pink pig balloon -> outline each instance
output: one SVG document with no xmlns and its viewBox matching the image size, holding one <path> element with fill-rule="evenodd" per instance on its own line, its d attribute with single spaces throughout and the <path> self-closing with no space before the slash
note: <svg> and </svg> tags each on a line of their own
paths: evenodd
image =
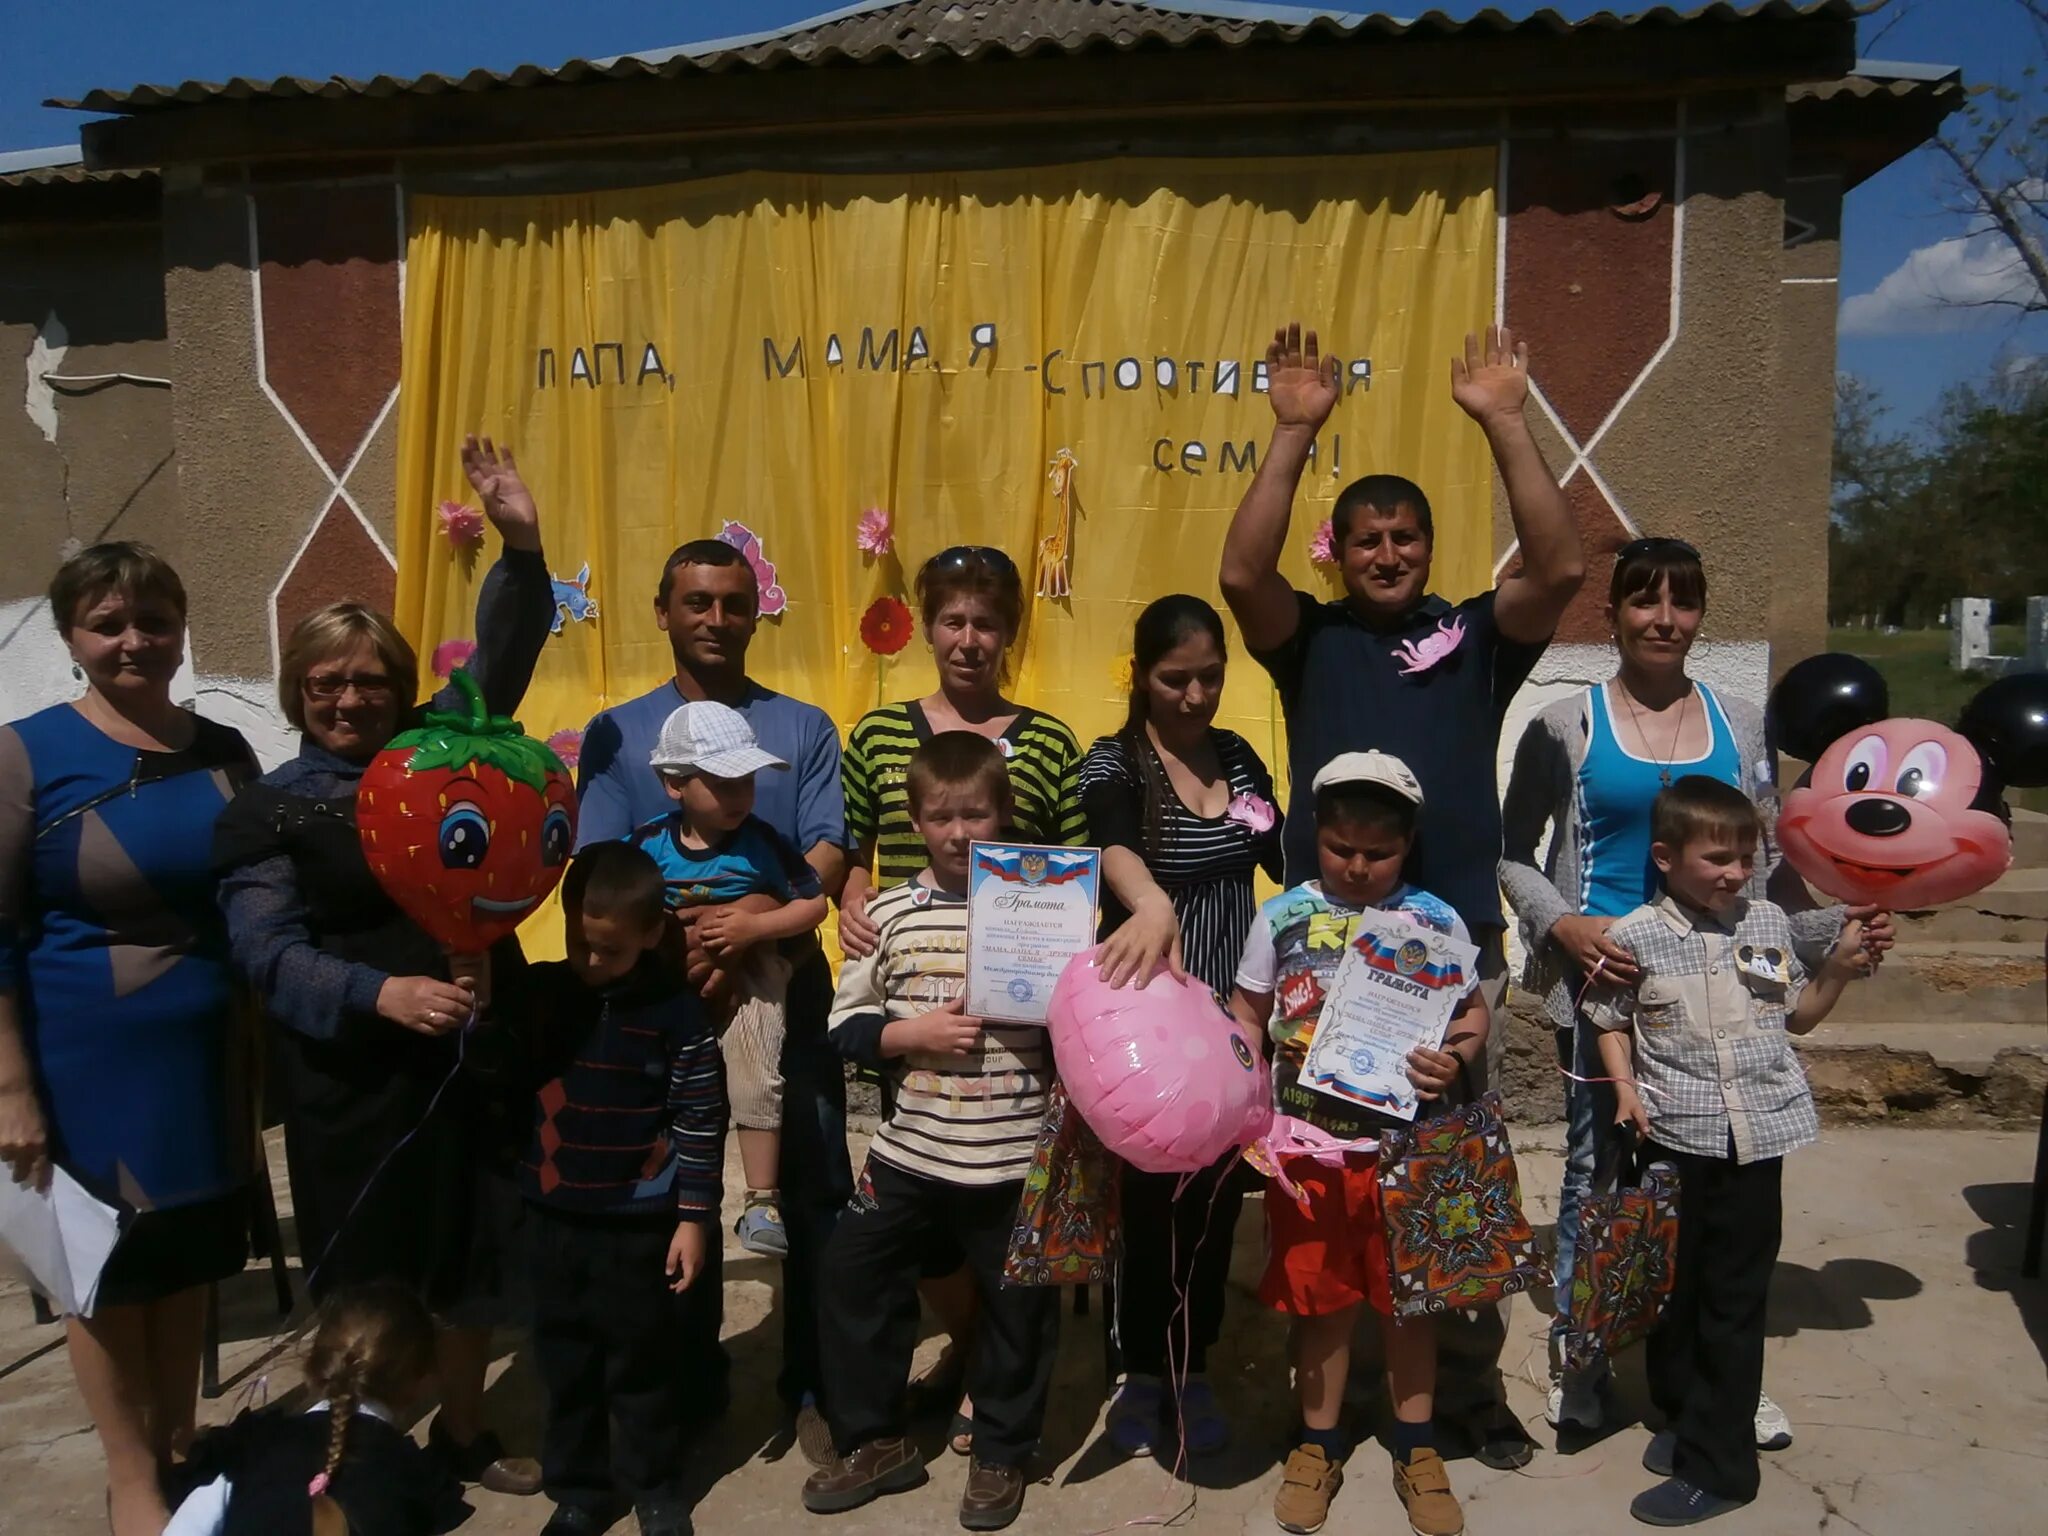
<svg viewBox="0 0 2048 1536">
<path fill-rule="evenodd" d="M 1107 1148 L 1136 1168 L 1151 1173 L 1190 1172 L 1206 1168 L 1230 1150 L 1256 1142 L 1272 1124 L 1270 1076 L 1258 1042 L 1224 1012 L 1206 986 L 1158 972 L 1144 985 L 1111 989 L 1096 969 L 1093 948 L 1072 959 L 1055 985 L 1048 1007 L 1048 1027 L 1060 1075 L 1071 1101 Z"/>
</svg>

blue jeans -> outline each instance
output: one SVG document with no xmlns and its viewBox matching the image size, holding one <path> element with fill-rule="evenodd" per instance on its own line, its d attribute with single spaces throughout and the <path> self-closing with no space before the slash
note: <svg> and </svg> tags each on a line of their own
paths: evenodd
<svg viewBox="0 0 2048 1536">
<path fill-rule="evenodd" d="M 1565 1085 L 1567 1132 L 1564 1170 L 1559 1194 L 1554 1259 L 1554 1313 L 1550 1333 L 1552 1368 L 1557 1368 L 1562 1339 L 1569 1326 L 1569 1307 L 1581 1208 L 1590 1191 L 1599 1155 L 1615 1140 L 1616 1099 L 1612 1083 L 1582 1082 L 1567 1078 Z M 1581 1016 L 1575 1028 L 1556 1032 L 1559 1064 L 1582 1079 L 1606 1076 L 1598 1046 L 1599 1030 Z"/>
</svg>

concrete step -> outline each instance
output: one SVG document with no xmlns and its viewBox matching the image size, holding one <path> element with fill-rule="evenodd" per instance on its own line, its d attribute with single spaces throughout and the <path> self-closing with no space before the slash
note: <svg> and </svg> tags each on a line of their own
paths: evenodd
<svg viewBox="0 0 2048 1536">
<path fill-rule="evenodd" d="M 2041 943 L 2033 941 L 1922 939 L 1902 929 L 1902 936 L 1875 976 L 1850 986 L 1830 1018 L 1837 1023 L 1922 1023 L 1961 1018 L 1988 1022 L 2036 1024 L 2048 1019 L 2048 985 Z"/>
<path fill-rule="evenodd" d="M 2021 1129 L 2039 1122 L 2048 1088 L 2048 1026 L 1999 1021 L 1880 1024 L 1845 1022 L 1832 1015 L 1818 1030 L 1796 1042 L 1818 1105 L 1828 1123 L 1890 1122 L 1935 1125 L 1987 1124 Z"/>
<path fill-rule="evenodd" d="M 2031 944 L 2038 951 L 2048 937 L 2048 868 L 2015 868 L 1984 891 L 1942 907 L 1894 913 L 1901 939 L 1985 941 Z"/>
</svg>

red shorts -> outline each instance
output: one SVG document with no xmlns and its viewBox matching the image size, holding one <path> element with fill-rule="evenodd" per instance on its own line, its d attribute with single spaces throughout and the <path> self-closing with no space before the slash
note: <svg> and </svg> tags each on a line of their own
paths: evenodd
<svg viewBox="0 0 2048 1536">
<path fill-rule="evenodd" d="M 1387 1246 L 1377 1175 L 1376 1155 L 1349 1153 L 1340 1169 L 1303 1157 L 1287 1158 L 1282 1167 L 1301 1193 L 1298 1201 L 1273 1181 L 1268 1184 L 1265 1199 L 1269 1237 L 1268 1265 L 1259 1287 L 1260 1299 L 1270 1307 L 1295 1316 L 1327 1316 L 1366 1301 L 1379 1313 L 1392 1316 Z"/>
</svg>

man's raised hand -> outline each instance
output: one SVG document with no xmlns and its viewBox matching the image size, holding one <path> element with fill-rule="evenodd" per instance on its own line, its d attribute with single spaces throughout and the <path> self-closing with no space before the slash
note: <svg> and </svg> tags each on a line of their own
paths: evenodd
<svg viewBox="0 0 2048 1536">
<path fill-rule="evenodd" d="M 1304 428 L 1313 435 L 1327 421 L 1338 399 L 1337 358 L 1322 358 L 1315 330 L 1304 333 L 1299 322 L 1291 322 L 1277 331 L 1266 355 L 1268 395 L 1278 426 Z"/>
<path fill-rule="evenodd" d="M 1508 327 L 1489 326 L 1483 348 L 1477 336 L 1467 333 L 1464 358 L 1451 361 L 1452 397 L 1465 412 L 1484 427 L 1492 419 L 1520 417 L 1528 394 L 1528 348 L 1526 342 L 1517 342 Z"/>
</svg>

